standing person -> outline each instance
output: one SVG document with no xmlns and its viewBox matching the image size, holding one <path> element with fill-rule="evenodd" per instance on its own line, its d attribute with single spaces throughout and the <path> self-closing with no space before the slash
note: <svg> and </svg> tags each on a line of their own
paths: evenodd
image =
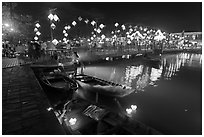
<svg viewBox="0 0 204 137">
<path fill-rule="evenodd" d="M 81 74 L 83 74 L 84 64 L 80 61 L 79 60 L 79 56 L 76 51 L 74 52 L 73 53 L 73 60 L 75 68 L 75 76 L 77 73 L 77 66 L 79 65 L 81 68 Z"/>
</svg>

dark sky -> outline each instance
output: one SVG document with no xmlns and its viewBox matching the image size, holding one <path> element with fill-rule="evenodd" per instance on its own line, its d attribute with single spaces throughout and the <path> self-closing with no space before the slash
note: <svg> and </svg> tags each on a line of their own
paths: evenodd
<svg viewBox="0 0 204 137">
<path fill-rule="evenodd" d="M 57 8 L 57 15 L 60 17 L 61 21 L 57 24 L 59 29 L 63 30 L 62 29 L 65 24 L 69 24 L 79 16 L 90 19 L 98 19 L 98 22 L 105 24 L 111 28 L 115 22 L 139 25 L 149 26 L 155 28 L 159 28 L 162 30 L 169 32 L 180 32 L 184 30 L 187 31 L 202 31 L 202 2 L 74 2 L 76 3 L 70 2 L 45 2 L 39 3 L 28 2 L 24 3 L 20 2 L 16 8 L 17 11 L 26 14 L 32 15 L 34 20 L 39 20 L 45 26 L 49 26 L 47 18 L 50 8 Z"/>
</svg>

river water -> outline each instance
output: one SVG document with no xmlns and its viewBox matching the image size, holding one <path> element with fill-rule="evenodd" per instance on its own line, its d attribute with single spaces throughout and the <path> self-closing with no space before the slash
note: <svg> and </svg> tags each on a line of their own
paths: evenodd
<svg viewBox="0 0 204 137">
<path fill-rule="evenodd" d="M 122 106 L 124 110 L 132 105 L 137 105 L 137 112 L 131 116 L 132 119 L 136 119 L 141 122 L 156 129 L 164 134 L 172 135 L 201 134 L 202 126 L 202 59 L 201 54 L 183 53 L 178 53 L 176 54 L 166 54 L 162 55 L 162 63 L 159 65 L 155 65 L 151 63 L 143 61 L 141 57 L 137 57 L 132 59 L 121 60 L 115 61 L 108 61 L 103 63 L 86 66 L 84 73 L 90 75 L 98 77 L 105 80 L 111 81 L 136 89 L 135 93 L 120 100 Z"/>
</svg>

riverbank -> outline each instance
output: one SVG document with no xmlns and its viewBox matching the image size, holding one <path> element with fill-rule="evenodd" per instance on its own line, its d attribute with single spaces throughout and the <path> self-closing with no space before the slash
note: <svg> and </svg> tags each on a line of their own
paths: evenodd
<svg viewBox="0 0 204 137">
<path fill-rule="evenodd" d="M 86 50 L 82 49 L 84 50 L 77 50 L 78 53 L 80 57 L 80 61 L 82 61 L 85 65 L 87 64 L 98 63 L 106 61 L 112 61 L 116 60 L 127 59 L 136 57 L 141 56 L 144 54 L 151 54 L 152 52 L 152 50 L 144 50 L 138 51 L 133 49 L 129 50 L 131 49 L 120 51 L 116 51 L 118 52 L 111 50 L 106 49 L 94 50 Z M 195 53 L 202 54 L 202 50 L 201 48 L 199 49 L 165 49 L 163 50 L 163 54 L 176 53 L 186 52 L 187 53 Z"/>
</svg>

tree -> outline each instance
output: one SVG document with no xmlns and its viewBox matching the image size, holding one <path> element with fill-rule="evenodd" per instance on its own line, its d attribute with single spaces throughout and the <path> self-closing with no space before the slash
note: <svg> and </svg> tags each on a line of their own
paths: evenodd
<svg viewBox="0 0 204 137">
<path fill-rule="evenodd" d="M 4 41 L 8 41 L 11 43 L 15 44 L 19 42 L 20 41 L 29 41 L 31 40 L 33 36 L 32 23 L 32 17 L 29 15 L 20 15 L 16 13 L 15 12 L 15 8 L 17 7 L 17 3 L 5 2 L 3 3 L 2 4 L 2 40 Z"/>
</svg>

